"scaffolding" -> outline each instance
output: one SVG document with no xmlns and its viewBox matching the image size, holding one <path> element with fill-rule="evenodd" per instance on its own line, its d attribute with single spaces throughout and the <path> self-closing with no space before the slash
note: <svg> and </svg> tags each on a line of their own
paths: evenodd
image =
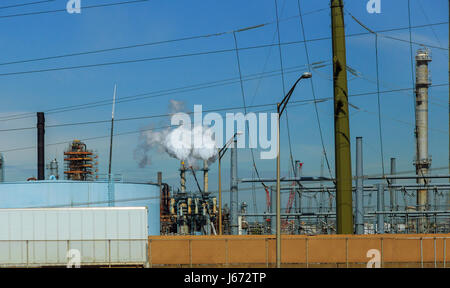
<svg viewBox="0 0 450 288">
<path fill-rule="evenodd" d="M 99 157 L 92 150 L 88 150 L 85 143 L 78 140 L 74 140 L 69 146 L 67 150 L 64 153 L 65 172 L 64 170 L 65 180 L 85 181 L 93 181 L 97 179 L 98 165 L 97 158 Z"/>
</svg>

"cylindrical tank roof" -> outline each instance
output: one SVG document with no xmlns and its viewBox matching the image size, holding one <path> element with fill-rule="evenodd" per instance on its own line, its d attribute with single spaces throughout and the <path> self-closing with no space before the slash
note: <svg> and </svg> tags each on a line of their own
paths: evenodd
<svg viewBox="0 0 450 288">
<path fill-rule="evenodd" d="M 58 180 L 46 180 L 42 181 L 5 182 L 0 183 L 0 208 L 42 208 L 65 207 L 107 207 L 109 202 L 108 199 L 108 181 L 80 181 Z M 116 207 L 131 207 L 144 206 L 148 208 L 149 235 L 160 235 L 160 189 L 158 185 L 150 184 L 136 183 L 114 182 L 114 203 Z"/>
</svg>

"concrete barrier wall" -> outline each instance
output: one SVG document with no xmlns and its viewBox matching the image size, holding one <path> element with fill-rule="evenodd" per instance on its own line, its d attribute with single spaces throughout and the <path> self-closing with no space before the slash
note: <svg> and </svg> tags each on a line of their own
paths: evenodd
<svg viewBox="0 0 450 288">
<path fill-rule="evenodd" d="M 282 235 L 282 266 L 287 267 L 366 267 L 371 258 L 367 256 L 369 250 L 376 249 L 375 253 L 379 253 L 380 267 L 450 267 L 450 234 L 386 234 L 384 235 L 327 235 L 309 236 L 299 235 Z M 150 236 L 148 248 L 150 266 L 156 267 L 274 267 L 276 259 L 276 241 L 274 235 L 234 236 Z"/>
</svg>

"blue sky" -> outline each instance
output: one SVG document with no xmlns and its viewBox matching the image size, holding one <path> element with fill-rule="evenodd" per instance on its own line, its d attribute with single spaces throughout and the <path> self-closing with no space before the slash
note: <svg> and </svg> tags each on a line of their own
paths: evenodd
<svg viewBox="0 0 450 288">
<path fill-rule="evenodd" d="M 195 36 L 228 31 L 275 21 L 275 0 L 221 1 L 152 0 L 147 2 L 82 10 L 81 14 L 56 13 L 7 18 L 1 16 L 65 8 L 66 0 L 56 0 L 49 3 L 0 10 L 0 45 L 1 49 L 0 63 Z M 119 65 L 0 77 L 0 117 L 31 112 L 44 111 L 58 107 L 111 99 L 114 83 L 118 84 L 118 98 L 150 92 L 239 77 L 235 52 L 222 53 Z M 157 57 L 234 48 L 232 33 L 221 36 L 89 55 L 10 65 L 0 65 L 0 74 L 5 73 Z M 399 171 L 414 170 L 414 111 L 412 91 L 381 94 L 381 107 L 385 170 L 389 171 L 389 157 L 397 157 Z M 117 104 L 116 118 L 124 118 L 168 113 L 169 100 L 184 101 L 187 110 L 193 110 L 193 104 L 202 104 L 204 110 L 243 105 L 239 82 L 229 85 Z M 166 182 L 178 186 L 178 161 L 156 151 L 151 152 L 152 165 L 140 169 L 132 155 L 140 137 L 138 133 L 115 137 L 112 171 L 134 181 L 155 181 L 157 171 L 162 171 Z M 294 158 L 304 162 L 303 175 L 319 175 L 322 151 L 314 104 L 288 107 L 291 140 Z M 381 174 L 381 163 L 376 94 L 349 98 L 351 103 L 362 110 L 351 109 L 350 122 L 353 154 L 356 135 L 364 138 L 365 174 Z M 412 88 L 409 44 L 379 37 L 379 65 L 381 90 Z M 349 95 L 376 91 L 376 75 L 374 35 L 347 37 L 347 64 L 361 73 L 361 77 L 349 76 Z M 448 166 L 448 86 L 430 88 L 430 113 L 429 150 L 433 158 L 432 167 Z M 367 14 L 365 0 L 349 0 L 344 2 L 346 9 L 373 30 L 408 27 L 407 0 L 381 0 L 382 14 Z M 109 135 L 109 122 L 90 125 L 46 129 L 46 144 L 66 142 L 68 144 L 48 146 L 46 150 L 47 162 L 56 157 L 62 167 L 62 153 L 71 140 Z M 328 0 L 302 1 L 306 39 L 331 37 L 330 10 Z M 240 50 L 241 69 L 244 76 L 280 69 L 279 49 L 275 47 Z M 282 80 L 280 75 L 243 83 L 247 105 L 274 103 L 283 97 Z M 7 181 L 19 181 L 36 175 L 36 149 L 26 149 L 4 153 Z M 413 26 L 448 21 L 448 3 L 443 0 L 411 0 L 411 21 Z M 281 43 L 303 41 L 296 0 L 278 0 Z M 331 65 L 313 72 L 313 80 L 301 81 L 290 101 L 312 98 L 310 81 L 313 81 L 317 98 L 332 97 Z M 47 125 L 104 120 L 110 119 L 111 105 L 46 115 Z M 237 34 L 238 47 L 245 47 L 277 43 L 276 25 L 269 25 Z M 334 146 L 332 101 L 317 104 L 327 153 L 334 174 Z M 448 24 L 412 29 L 413 41 L 435 46 L 448 47 Z M 0 151 L 36 145 L 36 130 L 0 132 Z M 448 83 L 448 49 L 432 49 L 431 75 L 433 84 Z M 303 43 L 295 43 L 281 47 L 284 69 L 307 64 Z M 169 124 L 168 117 L 135 121 L 116 122 L 116 133 L 135 131 L 150 126 L 157 127 Z M 331 60 L 331 39 L 307 43 L 311 62 Z M 100 173 L 106 173 L 109 138 L 86 141 L 89 148 L 99 151 Z M 282 121 L 282 174 L 288 175 L 290 166 L 286 122 Z M 240 150 L 239 155 L 239 177 L 252 177 L 250 150 Z M 0 121 L 0 129 L 36 126 L 34 117 L 11 121 Z M 261 160 L 257 158 L 257 165 L 263 177 L 275 176 L 275 160 Z M 347 34 L 366 32 L 346 14 L 345 21 Z M 104 0 L 82 0 L 82 7 L 122 1 Z M 227 156 L 223 164 L 224 189 L 228 189 L 229 161 Z M 408 40 L 409 34 L 407 29 L 382 34 Z M 285 74 L 285 85 L 288 90 L 301 72 Z M 210 187 L 217 187 L 217 167 L 213 163 L 210 176 Z M 14 0 L 4 0 L 1 5 L 16 4 Z M 195 189 L 193 179 L 188 179 L 190 188 Z M 249 193 L 242 193 L 242 199 L 248 199 Z M 413 52 L 420 47 L 413 44 Z"/>
</svg>

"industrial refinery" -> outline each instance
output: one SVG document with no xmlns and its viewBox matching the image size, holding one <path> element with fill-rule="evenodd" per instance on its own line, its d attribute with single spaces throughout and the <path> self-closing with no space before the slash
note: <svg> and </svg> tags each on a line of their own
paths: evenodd
<svg viewBox="0 0 450 288">
<path fill-rule="evenodd" d="M 62 38 L 57 27 L 70 27 L 68 45 L 45 33 L 54 45 L 29 53 L 30 40 L 14 35 L 0 64 L 0 78 L 4 80 L 5 103 L 0 115 L 0 267 L 289 268 L 446 268 L 450 267 L 450 141 L 449 78 L 450 64 L 448 38 L 450 2 L 437 0 L 428 6 L 421 0 L 383 1 L 332 1 L 263 0 L 256 4 L 231 1 L 166 4 L 143 0 L 86 5 L 70 0 L 65 10 L 48 0 L 0 7 L 16 11 L 0 17 L 14 28 L 25 22 L 32 36 L 41 25 Z M 104 18 L 117 19 L 118 23 L 106 23 Z M 32 10 L 39 5 L 51 10 Z M 185 11 L 194 19 L 184 20 Z M 222 13 L 235 15 L 225 18 Z"/>
</svg>

